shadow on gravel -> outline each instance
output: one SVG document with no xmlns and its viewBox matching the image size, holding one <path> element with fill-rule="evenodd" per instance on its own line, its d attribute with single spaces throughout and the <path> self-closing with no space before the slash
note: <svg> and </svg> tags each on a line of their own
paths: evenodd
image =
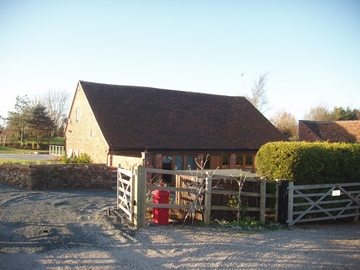
<svg viewBox="0 0 360 270">
<path fill-rule="evenodd" d="M 11 233 L 5 235 L 0 232 L 0 246 L 3 252 L 15 249 L 22 251 L 26 249 L 31 249 L 35 252 L 46 252 L 55 249 L 66 249 L 90 246 L 96 246 L 97 242 L 95 238 L 82 234 L 82 228 L 76 224 L 57 225 L 51 224 L 48 225 L 44 224 L 40 225 L 31 223 L 17 222 L 2 222 L 1 226 L 3 226 L 12 231 Z"/>
</svg>

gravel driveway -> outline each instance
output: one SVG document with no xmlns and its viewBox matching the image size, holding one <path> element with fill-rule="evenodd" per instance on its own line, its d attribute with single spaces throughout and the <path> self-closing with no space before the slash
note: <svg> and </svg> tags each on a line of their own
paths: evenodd
<svg viewBox="0 0 360 270">
<path fill-rule="evenodd" d="M 116 193 L 112 191 L 26 191 L 12 188 L 0 184 L 0 269 L 170 269 L 174 268 L 219 269 L 360 269 L 360 225 L 355 223 L 330 225 L 303 225 L 284 230 L 251 233 L 222 228 L 170 226 L 166 227 L 150 226 L 138 231 L 132 230 L 115 207 Z"/>
</svg>

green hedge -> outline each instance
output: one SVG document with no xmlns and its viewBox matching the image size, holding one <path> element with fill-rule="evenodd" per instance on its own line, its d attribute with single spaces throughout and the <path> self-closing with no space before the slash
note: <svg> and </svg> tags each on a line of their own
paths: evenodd
<svg viewBox="0 0 360 270">
<path fill-rule="evenodd" d="M 312 184 L 335 183 L 360 182 L 360 143 L 338 143 L 318 142 L 314 143 L 302 142 L 273 142 L 265 144 L 261 147 L 256 156 L 256 161 L 257 173 L 266 176 L 271 180 L 280 179 L 284 179 L 294 181 L 298 184 Z"/>
</svg>

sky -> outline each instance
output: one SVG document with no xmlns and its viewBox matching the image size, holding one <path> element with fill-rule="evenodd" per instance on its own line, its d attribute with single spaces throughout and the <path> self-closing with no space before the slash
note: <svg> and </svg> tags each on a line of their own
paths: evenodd
<svg viewBox="0 0 360 270">
<path fill-rule="evenodd" d="M 7 116 L 7 111 L 13 111 L 17 96 L 40 96 L 51 90 L 67 91 L 72 99 L 78 80 L 102 83 L 143 86 L 233 96 L 251 96 L 251 90 L 260 75 L 267 73 L 266 94 L 269 103 L 268 110 L 263 114 L 269 119 L 278 112 L 283 110 L 294 115 L 300 121 L 311 108 L 322 104 L 332 110 L 334 106 L 341 107 L 360 108 L 360 0 L 286 0 L 214 1 L 210 0 L 134 1 L 113 0 L 83 1 L 40 1 L 0 0 L 0 115 Z"/>
</svg>

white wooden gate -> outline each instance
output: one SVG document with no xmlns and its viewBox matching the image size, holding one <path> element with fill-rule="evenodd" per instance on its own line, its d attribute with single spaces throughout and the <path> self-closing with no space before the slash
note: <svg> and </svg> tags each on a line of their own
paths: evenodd
<svg viewBox="0 0 360 270">
<path fill-rule="evenodd" d="M 124 212 L 131 223 L 134 223 L 134 183 L 135 179 L 134 172 L 134 168 L 130 171 L 122 169 L 120 165 L 118 165 L 117 176 L 117 209 L 121 209 Z"/>
<path fill-rule="evenodd" d="M 296 186 L 293 182 L 289 182 L 288 191 L 288 225 L 291 226 L 296 223 L 335 219 L 353 217 L 356 221 L 360 213 L 360 183 L 327 184 L 321 185 L 302 185 Z"/>
</svg>

